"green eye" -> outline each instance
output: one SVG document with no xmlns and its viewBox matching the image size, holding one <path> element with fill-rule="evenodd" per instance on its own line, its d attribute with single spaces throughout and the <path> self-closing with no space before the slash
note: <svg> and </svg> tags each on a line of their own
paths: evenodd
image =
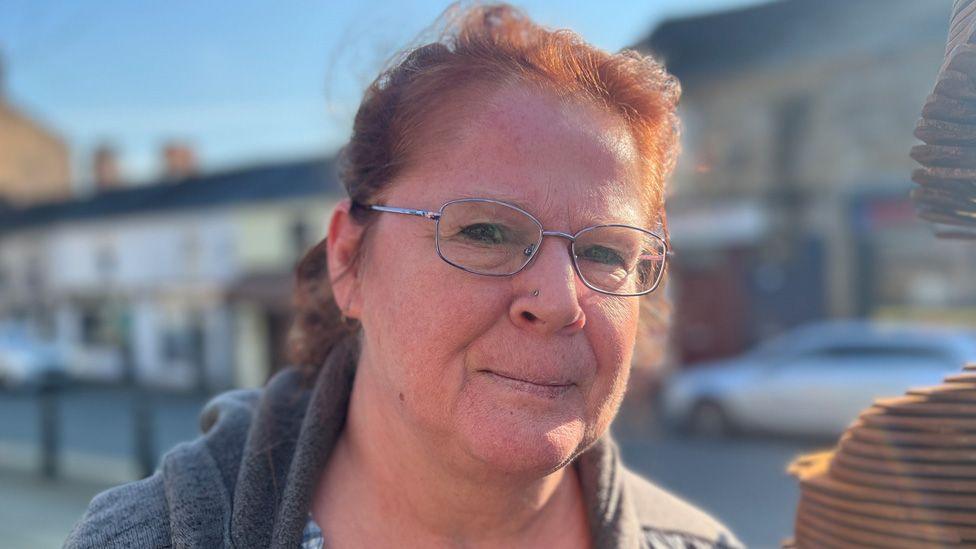
<svg viewBox="0 0 976 549">
<path fill-rule="evenodd" d="M 470 240 L 474 242 L 486 244 L 501 244 L 505 239 L 502 229 L 497 225 L 484 223 L 480 223 L 467 226 L 461 229 L 460 234 Z"/>
<path fill-rule="evenodd" d="M 576 256 L 580 259 L 586 260 L 608 265 L 624 265 L 625 263 L 622 257 L 613 249 L 602 246 L 591 246 L 586 248 Z"/>
</svg>

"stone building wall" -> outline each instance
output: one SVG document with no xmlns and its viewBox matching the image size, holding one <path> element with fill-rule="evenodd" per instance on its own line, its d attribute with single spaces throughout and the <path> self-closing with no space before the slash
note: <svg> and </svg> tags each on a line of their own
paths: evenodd
<svg viewBox="0 0 976 549">
<path fill-rule="evenodd" d="M 0 199 L 14 205 L 23 205 L 67 198 L 71 193 L 68 147 L 61 138 L 21 113 L 0 96 Z"/>
<path fill-rule="evenodd" d="M 915 216 L 907 195 L 914 186 L 909 177 L 916 164 L 907 153 L 917 141 L 912 133 L 944 55 L 951 0 L 782 0 L 734 10 L 666 21 L 635 48 L 661 57 L 682 83 L 683 155 L 670 186 L 669 209 L 676 251 L 675 267 L 707 288 L 734 276 L 726 306 L 738 307 L 735 318 L 749 325 L 741 342 L 746 344 L 798 323 L 826 317 L 878 316 L 894 308 L 919 317 L 938 309 L 975 308 L 976 281 L 961 275 L 959 243 L 935 242 L 928 227 Z M 756 212 L 762 229 L 752 240 L 729 245 L 720 221 L 709 231 L 701 229 L 703 219 L 731 218 L 731 206 Z M 677 279 L 679 312 L 696 309 L 683 296 Z M 696 229 L 694 246 L 687 245 L 680 230 Z M 798 284 L 790 284 L 793 277 L 811 270 L 818 272 Z M 730 328 L 716 321 L 712 334 L 728 333 Z M 693 322 L 712 321 L 714 313 Z"/>
</svg>

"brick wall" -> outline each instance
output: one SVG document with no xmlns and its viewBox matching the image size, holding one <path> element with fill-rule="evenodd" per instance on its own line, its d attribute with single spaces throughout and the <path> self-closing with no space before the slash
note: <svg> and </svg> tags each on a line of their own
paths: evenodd
<svg viewBox="0 0 976 549">
<path fill-rule="evenodd" d="M 31 120 L 0 99 L 0 199 L 16 205 L 22 205 L 65 198 L 70 195 L 70 176 L 68 148 L 61 138 Z"/>
</svg>

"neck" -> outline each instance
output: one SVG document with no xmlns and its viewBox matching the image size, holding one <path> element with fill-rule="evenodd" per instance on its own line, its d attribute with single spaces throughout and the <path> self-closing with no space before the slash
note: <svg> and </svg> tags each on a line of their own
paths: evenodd
<svg viewBox="0 0 976 549">
<path fill-rule="evenodd" d="M 320 479 L 313 504 L 313 515 L 328 540 L 344 537 L 366 542 L 370 545 L 386 544 L 373 536 L 390 536 L 392 541 L 414 540 L 417 546 L 429 545 L 474 547 L 485 546 L 537 546 L 541 540 L 548 546 L 555 546 L 551 542 L 564 536 L 578 544 L 588 539 L 585 510 L 574 465 L 565 467 L 544 476 L 528 477 L 485 469 L 458 456 L 449 441 L 439 444 L 414 436 L 403 418 L 370 378 L 369 367 L 358 369 L 351 397 L 346 426 Z M 375 528 L 376 517 L 382 517 L 384 528 Z"/>
</svg>

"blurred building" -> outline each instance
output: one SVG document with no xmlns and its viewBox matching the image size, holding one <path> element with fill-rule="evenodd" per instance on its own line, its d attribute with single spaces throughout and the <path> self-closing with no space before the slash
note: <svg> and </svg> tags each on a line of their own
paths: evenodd
<svg viewBox="0 0 976 549">
<path fill-rule="evenodd" d="M 934 241 L 927 226 L 916 220 L 908 194 L 913 185 L 908 176 L 916 165 L 906 154 L 914 143 L 913 130 L 944 54 L 951 0 L 789 0 L 664 22 L 635 48 L 660 55 L 683 84 L 684 151 L 669 200 L 669 222 L 676 253 L 674 277 L 677 308 L 676 337 L 685 363 L 739 352 L 763 337 L 804 322 L 825 317 L 889 317 L 975 320 L 976 258 L 959 242 Z"/>
<path fill-rule="evenodd" d="M 284 337 L 289 321 L 292 267 L 303 252 L 324 236 L 327 213 L 340 194 L 331 161 L 314 160 L 252 167 L 202 176 L 190 170 L 174 181 L 172 173 L 157 183 L 133 187 L 107 187 L 90 197 L 11 210 L 0 216 L 0 318 L 13 319 L 38 329 L 71 351 L 70 366 L 84 376 L 131 379 L 146 383 L 183 388 L 199 387 L 209 389 L 262 384 L 272 369 L 281 366 Z"/>
<path fill-rule="evenodd" d="M 4 203 L 20 205 L 65 198 L 71 194 L 68 148 L 60 136 L 34 120 L 12 103 L 6 94 L 3 61 L 0 57 L 0 209 Z"/>
</svg>

